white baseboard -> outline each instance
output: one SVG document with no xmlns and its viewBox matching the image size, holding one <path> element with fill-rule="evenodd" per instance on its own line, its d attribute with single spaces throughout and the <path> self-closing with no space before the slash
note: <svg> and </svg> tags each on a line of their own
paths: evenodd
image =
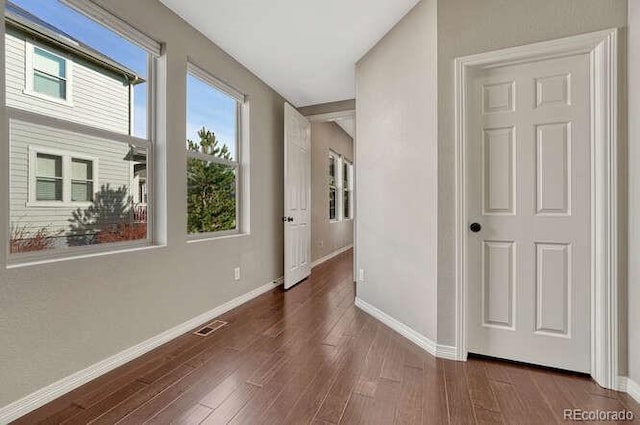
<svg viewBox="0 0 640 425">
<path fill-rule="evenodd" d="M 440 345 L 397 320 L 361 299 L 356 297 L 355 301 L 355 305 L 362 310 L 386 325 L 424 350 L 436 357 L 453 360 L 457 360 L 457 351 L 455 347 Z"/>
<path fill-rule="evenodd" d="M 5 424 L 17 419 L 57 398 L 90 381 L 128 362 L 193 329 L 198 327 L 227 312 L 269 291 L 283 283 L 284 277 L 279 278 L 219 306 L 192 319 L 125 350 L 36 391 L 10 404 L 0 408 L 0 424 Z"/>
<path fill-rule="evenodd" d="M 312 262 L 310 266 L 313 268 L 331 259 L 340 254 L 349 250 L 349 249 L 353 248 L 353 244 L 350 244 L 331 253 L 327 255 Z"/>
<path fill-rule="evenodd" d="M 627 377 L 622 378 L 624 384 L 624 388 L 619 390 L 626 392 L 637 402 L 640 403 L 640 384 L 634 381 Z"/>
</svg>

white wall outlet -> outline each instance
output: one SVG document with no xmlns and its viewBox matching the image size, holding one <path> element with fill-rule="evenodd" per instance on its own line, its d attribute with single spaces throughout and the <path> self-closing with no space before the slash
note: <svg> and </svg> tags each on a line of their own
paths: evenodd
<svg viewBox="0 0 640 425">
<path fill-rule="evenodd" d="M 319 242 L 319 247 L 320 249 L 324 248 L 324 242 L 325 241 L 321 240 Z"/>
<path fill-rule="evenodd" d="M 360 268 L 358 272 L 358 281 L 363 282 L 364 282 L 365 278 L 365 273 L 363 268 Z"/>
<path fill-rule="evenodd" d="M 240 267 L 236 267 L 234 270 L 234 278 L 236 281 L 240 280 Z"/>
</svg>

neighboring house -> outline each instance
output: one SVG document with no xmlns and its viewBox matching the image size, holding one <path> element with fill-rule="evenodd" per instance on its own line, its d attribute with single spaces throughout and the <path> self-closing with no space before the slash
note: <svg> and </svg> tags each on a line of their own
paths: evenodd
<svg viewBox="0 0 640 425">
<path fill-rule="evenodd" d="M 133 104 L 134 86 L 144 81 L 133 72 L 24 10 L 8 2 L 6 6 L 6 101 L 8 106 L 54 118 L 58 118 L 118 133 L 131 134 L 133 123 Z M 25 227 L 31 235 L 44 227 L 52 234 L 61 235 L 59 244 L 64 244 L 73 211 L 89 207 L 102 186 L 108 184 L 114 189 L 125 185 L 138 209 L 146 207 L 146 168 L 143 155 L 130 149 L 128 145 L 93 136 L 80 136 L 77 131 L 66 131 L 13 119 L 10 124 L 11 150 L 10 154 L 11 184 L 11 228 Z"/>
</svg>

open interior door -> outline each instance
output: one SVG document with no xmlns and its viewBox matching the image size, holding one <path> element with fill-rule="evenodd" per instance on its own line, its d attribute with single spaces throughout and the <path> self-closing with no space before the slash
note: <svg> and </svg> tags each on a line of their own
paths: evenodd
<svg viewBox="0 0 640 425">
<path fill-rule="evenodd" d="M 288 289 L 309 276 L 311 272 L 310 262 L 311 250 L 311 229 L 310 224 L 311 214 L 310 210 L 311 182 L 311 133 L 310 122 L 289 104 L 285 103 L 285 126 L 284 133 L 285 137 L 284 160 L 284 215 L 284 266 L 285 270 L 284 281 L 284 288 Z"/>
</svg>

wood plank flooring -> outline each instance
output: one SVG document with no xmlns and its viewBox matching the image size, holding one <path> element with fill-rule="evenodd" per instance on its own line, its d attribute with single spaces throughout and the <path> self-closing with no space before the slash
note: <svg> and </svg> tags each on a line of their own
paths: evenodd
<svg viewBox="0 0 640 425">
<path fill-rule="evenodd" d="M 587 377 L 556 372 L 484 359 L 471 359 L 465 363 L 435 359 L 353 305 L 352 252 L 347 252 L 315 268 L 311 278 L 286 292 L 278 288 L 222 316 L 230 324 L 207 337 L 186 334 L 143 356 L 85 385 L 18 420 L 16 424 L 228 424 L 546 424 L 563 423 L 563 409 L 585 409 L 632 410 L 640 419 L 640 407 L 628 395 L 602 389 Z"/>
</svg>

